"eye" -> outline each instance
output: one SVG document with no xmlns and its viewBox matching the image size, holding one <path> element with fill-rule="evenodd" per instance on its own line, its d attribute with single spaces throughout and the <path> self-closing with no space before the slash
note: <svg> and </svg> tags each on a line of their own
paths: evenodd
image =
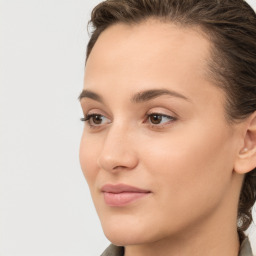
<svg viewBox="0 0 256 256">
<path fill-rule="evenodd" d="M 98 127 L 106 123 L 109 123 L 109 119 L 104 116 L 100 114 L 96 114 L 96 113 L 94 114 L 88 114 L 83 118 L 79 119 L 82 121 L 87 122 L 90 127 L 93 128 Z"/>
<path fill-rule="evenodd" d="M 156 127 L 161 126 L 161 127 L 171 122 L 176 120 L 178 118 L 176 118 L 172 116 L 167 115 L 159 113 L 152 113 L 147 115 L 147 119 L 150 125 L 154 127 L 156 126 L 158 126 Z"/>
</svg>

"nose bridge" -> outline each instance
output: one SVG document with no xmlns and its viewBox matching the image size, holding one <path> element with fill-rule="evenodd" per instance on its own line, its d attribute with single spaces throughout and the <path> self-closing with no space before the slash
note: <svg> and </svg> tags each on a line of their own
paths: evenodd
<svg viewBox="0 0 256 256">
<path fill-rule="evenodd" d="M 124 148 L 128 149 L 128 145 L 126 145 L 128 141 L 127 140 L 128 136 L 129 138 L 129 134 L 128 129 L 121 124 L 113 124 L 111 128 L 110 127 L 105 138 L 103 149 L 103 151 L 107 151 L 111 150 L 113 152 L 120 153 L 124 151 L 125 151 Z"/>
<path fill-rule="evenodd" d="M 106 133 L 105 139 L 102 148 L 100 155 L 98 159 L 98 165 L 102 168 L 108 171 L 114 171 L 121 168 L 123 169 L 130 169 L 134 168 L 137 164 L 137 158 L 135 153 L 135 149 L 131 139 L 132 136 L 130 127 L 129 127 L 123 122 L 115 123 L 113 122 L 111 126 Z"/>
</svg>

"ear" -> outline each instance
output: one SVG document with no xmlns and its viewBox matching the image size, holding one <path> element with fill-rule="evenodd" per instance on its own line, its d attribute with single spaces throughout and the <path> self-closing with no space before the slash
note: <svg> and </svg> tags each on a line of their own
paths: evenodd
<svg viewBox="0 0 256 256">
<path fill-rule="evenodd" d="M 243 133 L 243 137 L 242 146 L 239 147 L 234 167 L 234 171 L 240 174 L 244 174 L 249 172 L 256 168 L 256 111 L 246 119 L 245 124 L 243 127 L 244 131 Z"/>
</svg>

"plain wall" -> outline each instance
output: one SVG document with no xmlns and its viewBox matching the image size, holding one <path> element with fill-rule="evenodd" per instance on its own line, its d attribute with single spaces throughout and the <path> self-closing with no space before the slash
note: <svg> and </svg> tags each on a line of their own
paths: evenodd
<svg viewBox="0 0 256 256">
<path fill-rule="evenodd" d="M 104 236 L 90 196 L 88 188 L 79 166 L 79 146 L 83 125 L 80 119 L 82 112 L 77 98 L 83 86 L 83 76 L 86 45 L 89 39 L 86 26 L 90 16 L 90 11 L 100 0 L 1 0 L 0 5 L 0 31 L 1 35 L 0 48 L 0 181 L 0 256 L 7 256 L 98 256 L 105 248 L 110 243 Z M 248 232 L 256 253 L 256 228 L 252 225 Z M 249 1 L 255 9 L 256 1 Z"/>
</svg>

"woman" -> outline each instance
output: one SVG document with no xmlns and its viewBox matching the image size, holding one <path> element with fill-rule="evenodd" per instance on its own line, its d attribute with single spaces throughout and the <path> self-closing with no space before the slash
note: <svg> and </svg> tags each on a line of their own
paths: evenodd
<svg viewBox="0 0 256 256">
<path fill-rule="evenodd" d="M 91 22 L 94 28 L 87 49 L 84 88 L 79 97 L 84 114 L 85 125 L 80 147 L 80 162 L 105 234 L 112 243 L 103 254 L 109 256 L 170 255 L 245 256 L 252 255 L 250 242 L 244 233 L 252 221 L 251 210 L 256 198 L 255 178 L 256 156 L 256 14 L 243 0 L 107 0 L 95 7 L 92 13 Z"/>
</svg>

